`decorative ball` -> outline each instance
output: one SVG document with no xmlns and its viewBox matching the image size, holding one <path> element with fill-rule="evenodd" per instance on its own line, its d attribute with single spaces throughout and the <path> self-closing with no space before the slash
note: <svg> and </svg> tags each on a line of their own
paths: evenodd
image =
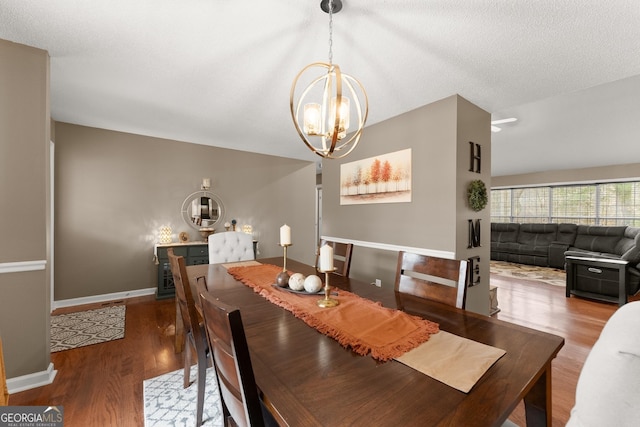
<svg viewBox="0 0 640 427">
<path fill-rule="evenodd" d="M 299 273 L 293 273 L 289 279 L 288 284 L 290 289 L 297 291 L 302 291 L 304 288 L 305 277 L 303 274 Z"/>
<path fill-rule="evenodd" d="M 279 273 L 276 277 L 276 284 L 280 287 L 286 287 L 288 283 L 289 279 L 289 274 L 285 271 Z"/>
<path fill-rule="evenodd" d="M 311 293 L 316 293 L 322 289 L 322 282 L 320 278 L 318 276 L 314 275 L 309 275 L 304 281 L 304 288 L 306 292 Z"/>
</svg>

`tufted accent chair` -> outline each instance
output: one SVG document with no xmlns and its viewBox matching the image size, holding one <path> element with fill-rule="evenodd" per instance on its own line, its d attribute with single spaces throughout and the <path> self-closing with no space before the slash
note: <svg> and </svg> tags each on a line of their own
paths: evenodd
<svg viewBox="0 0 640 427">
<path fill-rule="evenodd" d="M 243 232 L 228 231 L 230 232 L 214 233 L 208 237 L 209 264 L 213 264 L 251 260 L 255 259 L 252 236 Z"/>
</svg>

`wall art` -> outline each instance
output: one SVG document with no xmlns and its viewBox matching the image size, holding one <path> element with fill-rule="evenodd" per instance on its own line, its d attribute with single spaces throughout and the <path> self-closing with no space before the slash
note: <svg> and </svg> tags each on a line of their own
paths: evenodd
<svg viewBox="0 0 640 427">
<path fill-rule="evenodd" d="M 411 202 L 411 149 L 406 149 L 340 165 L 340 205 L 360 204 Z"/>
</svg>

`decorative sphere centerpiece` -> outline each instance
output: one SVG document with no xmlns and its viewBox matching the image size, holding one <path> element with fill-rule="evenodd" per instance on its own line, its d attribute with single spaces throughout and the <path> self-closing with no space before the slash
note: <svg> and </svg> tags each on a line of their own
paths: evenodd
<svg viewBox="0 0 640 427">
<path fill-rule="evenodd" d="M 281 271 L 276 277 L 276 282 L 277 286 L 282 287 L 286 287 L 288 284 L 290 277 L 287 271 Z"/>
<path fill-rule="evenodd" d="M 315 275 L 309 275 L 304 281 L 304 288 L 306 292 L 311 293 L 315 293 L 319 292 L 322 288 L 322 283 L 321 278 Z"/>
<path fill-rule="evenodd" d="M 290 276 L 288 283 L 289 287 L 289 288 L 295 291 L 300 291 L 304 290 L 305 276 L 301 273 L 295 273 Z"/>
</svg>

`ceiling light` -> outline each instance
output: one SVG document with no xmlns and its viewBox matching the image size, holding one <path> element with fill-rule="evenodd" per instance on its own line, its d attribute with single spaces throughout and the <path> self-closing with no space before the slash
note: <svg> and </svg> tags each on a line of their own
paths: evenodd
<svg viewBox="0 0 640 427">
<path fill-rule="evenodd" d="M 324 158 L 341 158 L 351 153 L 358 143 L 368 115 L 368 101 L 366 93 L 360 82 L 354 78 L 341 72 L 340 67 L 332 62 L 332 42 L 333 15 L 342 9 L 342 0 L 322 0 L 320 5 L 322 10 L 329 14 L 329 63 L 317 62 L 308 65 L 301 70 L 293 81 L 290 94 L 290 110 L 297 131 L 305 144 L 315 153 Z"/>
</svg>

